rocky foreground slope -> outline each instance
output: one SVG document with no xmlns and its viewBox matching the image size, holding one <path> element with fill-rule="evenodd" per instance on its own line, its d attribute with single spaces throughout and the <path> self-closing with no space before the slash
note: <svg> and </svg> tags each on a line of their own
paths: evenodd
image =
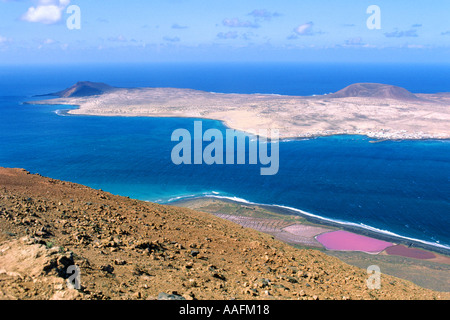
<svg viewBox="0 0 450 320">
<path fill-rule="evenodd" d="M 158 299 L 168 298 L 189 299 L 450 299 L 449 293 L 440 293 L 421 288 L 409 282 L 382 274 L 381 289 L 369 290 L 366 284 L 367 272 L 349 265 L 315 250 L 299 250 L 275 240 L 271 237 L 208 214 L 185 209 L 148 203 L 117 196 L 83 186 L 30 174 L 23 169 L 0 169 L 0 299 Z M 68 268 L 75 264 L 80 268 L 81 290 L 76 290 L 67 285 Z"/>
</svg>

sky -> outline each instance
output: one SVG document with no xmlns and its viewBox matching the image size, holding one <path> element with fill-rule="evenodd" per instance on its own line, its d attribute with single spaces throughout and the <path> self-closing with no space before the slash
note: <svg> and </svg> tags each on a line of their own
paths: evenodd
<svg viewBox="0 0 450 320">
<path fill-rule="evenodd" d="M 277 61 L 286 62 L 387 62 L 450 63 L 450 0 L 338 0 L 130 0 L 126 1 L 110 0 L 0 0 L 0 64 L 138 62 L 224 62 L 228 61 L 257 62 Z"/>
</svg>

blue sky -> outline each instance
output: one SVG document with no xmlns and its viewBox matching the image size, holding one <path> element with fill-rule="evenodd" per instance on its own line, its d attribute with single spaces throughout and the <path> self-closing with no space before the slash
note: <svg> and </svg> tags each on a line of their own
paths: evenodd
<svg viewBox="0 0 450 320">
<path fill-rule="evenodd" d="M 366 62 L 441 62 L 450 63 L 450 0 L 421 1 L 409 0 L 340 0 L 245 0 L 132 0 L 128 1 L 108 0 L 0 0 L 0 64 L 44 63 L 202 61 L 225 61 Z M 366 22 L 371 15 L 366 12 L 369 5 L 377 5 L 381 11 L 381 29 L 368 29 Z M 66 8 L 75 4 L 80 10 L 81 28 L 70 30 L 65 22 L 71 17 Z"/>
</svg>

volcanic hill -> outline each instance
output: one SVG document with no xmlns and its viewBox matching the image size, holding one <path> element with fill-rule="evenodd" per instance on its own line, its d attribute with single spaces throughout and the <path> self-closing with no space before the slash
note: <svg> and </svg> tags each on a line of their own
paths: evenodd
<svg viewBox="0 0 450 320">
<path fill-rule="evenodd" d="M 374 83 L 356 83 L 329 95 L 327 97 L 336 98 L 347 98 L 351 97 L 368 98 L 390 99 L 411 101 L 412 100 L 421 100 L 417 96 L 405 89 L 400 87 L 391 85 Z"/>
<path fill-rule="evenodd" d="M 86 81 L 81 81 L 70 87 L 70 88 L 54 93 L 48 94 L 52 96 L 57 96 L 62 98 L 79 97 L 85 97 L 90 96 L 99 95 L 116 90 L 117 88 L 111 86 L 103 83 L 94 82 Z"/>
</svg>

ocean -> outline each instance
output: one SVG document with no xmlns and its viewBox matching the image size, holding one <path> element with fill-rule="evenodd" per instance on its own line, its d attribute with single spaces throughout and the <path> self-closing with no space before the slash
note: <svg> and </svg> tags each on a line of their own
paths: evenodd
<svg viewBox="0 0 450 320">
<path fill-rule="evenodd" d="M 260 176 L 260 165 L 173 165 L 170 152 L 176 143 L 170 140 L 172 132 L 177 128 L 193 129 L 194 119 L 172 118 L 143 118 L 71 116 L 59 111 L 69 106 L 41 106 L 21 104 L 32 99 L 34 95 L 59 91 L 79 81 L 98 81 L 121 87 L 175 87 L 227 93 L 258 93 L 308 95 L 331 93 L 355 82 L 377 82 L 401 86 L 416 93 L 450 92 L 450 65 L 370 65 L 294 64 L 181 64 L 46 66 L 0 66 L 0 166 L 25 168 L 29 171 L 54 178 L 78 183 L 117 194 L 148 201 L 167 203 L 187 197 L 212 196 L 290 208 L 332 221 L 415 240 L 450 250 L 450 140 L 404 141 L 387 141 L 372 143 L 370 138 L 363 136 L 337 136 L 280 142 L 280 165 L 278 174 L 271 176 Z M 214 128 L 224 132 L 227 128 L 219 121 L 203 120 L 203 129 Z"/>
</svg>

